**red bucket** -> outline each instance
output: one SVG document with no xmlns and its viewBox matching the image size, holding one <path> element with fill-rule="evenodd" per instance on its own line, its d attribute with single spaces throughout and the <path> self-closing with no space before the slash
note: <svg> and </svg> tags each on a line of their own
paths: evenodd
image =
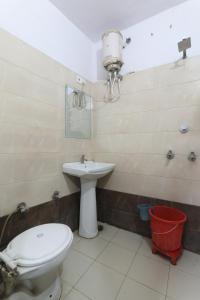
<svg viewBox="0 0 200 300">
<path fill-rule="evenodd" d="M 160 250 L 170 252 L 175 251 L 182 248 L 182 237 L 183 233 L 184 225 L 187 219 L 186 215 L 181 211 L 177 209 L 165 206 L 156 206 L 149 209 L 149 213 L 151 217 L 151 221 L 152 237 L 153 242 Z"/>
</svg>

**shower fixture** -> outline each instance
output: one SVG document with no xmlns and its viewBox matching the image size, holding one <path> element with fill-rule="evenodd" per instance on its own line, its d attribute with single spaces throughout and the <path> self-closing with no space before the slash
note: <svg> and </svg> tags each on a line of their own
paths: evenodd
<svg viewBox="0 0 200 300">
<path fill-rule="evenodd" d="M 167 159 L 170 160 L 174 159 L 175 155 L 175 153 L 171 150 L 170 149 L 166 155 Z"/>
<path fill-rule="evenodd" d="M 18 204 L 17 207 L 17 212 L 18 212 L 23 215 L 24 214 L 28 212 L 29 210 L 29 209 L 26 203 L 24 202 L 22 202 Z"/>
<path fill-rule="evenodd" d="M 190 152 L 188 156 L 188 160 L 192 162 L 196 161 L 197 157 L 194 151 Z"/>
<path fill-rule="evenodd" d="M 183 52 L 183 59 L 186 59 L 187 57 L 187 55 L 186 50 L 190 48 L 191 48 L 191 38 L 189 37 L 190 38 L 185 38 L 181 41 L 178 43 L 178 48 L 179 52 Z"/>
<path fill-rule="evenodd" d="M 52 201 L 55 201 L 60 199 L 60 192 L 56 190 L 55 190 L 52 195 Z"/>
<path fill-rule="evenodd" d="M 105 32 L 102 37 L 103 45 L 103 65 L 105 69 L 108 73 L 107 81 L 106 82 L 107 88 L 105 96 L 105 100 L 109 102 L 114 102 L 120 99 L 120 83 L 122 79 L 122 76 L 120 75 L 120 71 L 123 64 L 122 54 L 122 50 L 124 46 L 122 34 L 117 30 L 110 30 L 106 32 Z M 126 44 L 130 43 L 132 39 L 128 38 L 126 41 Z"/>
<path fill-rule="evenodd" d="M 73 94 L 72 98 L 73 97 L 72 103 L 73 107 L 79 110 L 82 110 L 86 108 L 86 104 L 85 93 L 81 91 L 77 90 L 74 90 L 72 94 Z"/>
<path fill-rule="evenodd" d="M 187 124 L 183 123 L 183 125 L 182 123 L 179 129 L 179 132 L 183 134 L 187 133 L 189 130 L 189 126 Z"/>
<path fill-rule="evenodd" d="M 122 79 L 122 76 L 116 71 L 114 72 L 110 72 L 108 73 L 108 77 L 106 83 L 106 87 L 105 100 L 109 102 L 116 102 L 120 97 L 120 83 Z"/>
</svg>

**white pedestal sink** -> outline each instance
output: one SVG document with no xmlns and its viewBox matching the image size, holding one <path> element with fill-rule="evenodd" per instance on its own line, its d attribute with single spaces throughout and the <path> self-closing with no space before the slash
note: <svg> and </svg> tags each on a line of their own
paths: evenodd
<svg viewBox="0 0 200 300">
<path fill-rule="evenodd" d="M 84 163 L 77 162 L 71 163 L 63 163 L 63 172 L 67 174 L 75 176 L 80 178 L 81 184 L 81 191 L 80 212 L 79 235 L 86 238 L 92 238 L 96 236 L 98 232 L 97 218 L 96 199 L 96 187 L 97 179 L 103 177 L 114 169 L 115 165 L 110 163 L 103 163 L 88 161 Z"/>
</svg>

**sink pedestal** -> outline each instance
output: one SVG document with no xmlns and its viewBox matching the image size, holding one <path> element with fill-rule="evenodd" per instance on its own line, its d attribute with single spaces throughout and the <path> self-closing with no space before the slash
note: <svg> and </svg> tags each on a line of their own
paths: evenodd
<svg viewBox="0 0 200 300">
<path fill-rule="evenodd" d="M 79 235 L 86 238 L 94 238 L 98 233 L 97 215 L 96 200 L 96 186 L 97 180 L 95 179 L 90 179 L 82 178 L 81 176 L 81 191 L 80 210 L 80 214 L 79 231 Z"/>
<path fill-rule="evenodd" d="M 63 165 L 63 172 L 67 174 L 75 176 L 80 178 L 81 184 L 81 190 L 80 213 L 80 219 L 79 232 L 80 236 L 87 238 L 94 238 L 98 233 L 97 217 L 96 198 L 96 184 L 98 179 L 103 177 L 109 173 L 114 169 L 115 165 L 111 163 L 107 163 L 90 161 L 86 161 L 83 163 L 79 162 L 65 163 Z"/>
</svg>

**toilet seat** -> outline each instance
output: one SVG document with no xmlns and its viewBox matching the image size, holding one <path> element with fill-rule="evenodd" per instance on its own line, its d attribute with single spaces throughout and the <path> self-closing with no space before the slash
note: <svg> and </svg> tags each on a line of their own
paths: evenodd
<svg viewBox="0 0 200 300">
<path fill-rule="evenodd" d="M 5 254 L 11 258 L 18 266 L 23 267 L 35 267 L 46 263 L 54 258 L 66 249 L 67 250 L 70 246 L 73 239 L 73 235 L 70 228 L 66 225 L 62 224 L 56 224 L 46 224 L 34 227 L 22 233 L 16 237 L 10 242 L 5 250 Z"/>
</svg>

